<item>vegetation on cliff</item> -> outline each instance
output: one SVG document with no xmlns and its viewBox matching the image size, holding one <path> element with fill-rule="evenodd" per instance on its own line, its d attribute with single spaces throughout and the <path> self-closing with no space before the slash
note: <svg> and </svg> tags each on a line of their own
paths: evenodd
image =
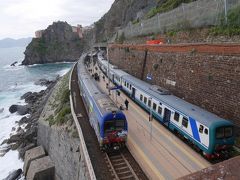
<svg viewBox="0 0 240 180">
<path fill-rule="evenodd" d="M 84 46 L 83 40 L 79 38 L 78 34 L 72 31 L 72 27 L 66 22 L 62 22 L 58 21 L 60 22 L 55 22 L 51 25 L 45 30 L 44 30 L 41 38 L 33 38 L 31 42 L 27 47 L 25 53 L 25 58 L 23 62 L 21 63 L 24 65 L 37 64 L 50 63 L 68 61 L 76 61 L 80 56 L 83 50 L 83 46 Z"/>
<path fill-rule="evenodd" d="M 57 84 L 54 89 L 52 93 L 50 99 L 49 97 L 48 102 L 46 105 L 44 113 L 44 120 L 48 122 L 50 126 L 63 127 L 74 137 L 78 136 L 73 120 L 71 113 L 70 103 L 69 94 L 69 89 L 68 85 L 70 73 L 69 73 L 62 77 L 62 78 Z"/>
<path fill-rule="evenodd" d="M 99 42 L 109 41 L 110 39 L 115 33 L 117 29 L 125 26 L 130 22 L 135 20 L 136 19 L 141 19 L 151 8 L 155 7 L 157 3 L 156 0 L 147 0 L 149 1 L 143 0 L 115 0 L 111 8 L 99 21 L 95 22 L 95 25 L 96 41 Z"/>
<path fill-rule="evenodd" d="M 221 25 L 216 27 L 211 28 L 210 33 L 210 34 L 215 35 L 226 35 L 231 36 L 236 35 L 240 35 L 240 6 L 238 6 L 230 10 L 229 11 L 227 15 L 227 20 L 226 20 L 224 15 L 222 15 Z"/>
<path fill-rule="evenodd" d="M 158 0 L 158 5 L 150 10 L 147 14 L 147 18 L 150 18 L 154 16 L 159 13 L 163 13 L 171 10 L 176 8 L 182 4 L 183 3 L 189 3 L 197 0 Z"/>
</svg>

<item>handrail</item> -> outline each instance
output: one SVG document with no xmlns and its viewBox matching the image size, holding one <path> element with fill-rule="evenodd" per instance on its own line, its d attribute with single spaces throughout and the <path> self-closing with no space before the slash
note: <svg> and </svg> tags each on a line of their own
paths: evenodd
<svg viewBox="0 0 240 180">
<path fill-rule="evenodd" d="M 89 154 L 87 148 L 84 138 L 82 130 L 77 118 L 77 116 L 74 110 L 72 95 L 70 93 L 70 97 L 69 95 L 70 100 L 71 112 L 75 123 L 77 128 L 80 140 L 81 148 L 82 146 L 83 153 L 87 167 L 88 173 L 89 171 L 90 180 L 96 180 L 96 176 L 91 162 Z M 77 62 L 76 62 L 73 67 L 70 74 L 69 83 L 69 88 L 70 92 L 71 92 L 71 85 L 72 75 L 74 69 L 77 64 Z"/>
</svg>

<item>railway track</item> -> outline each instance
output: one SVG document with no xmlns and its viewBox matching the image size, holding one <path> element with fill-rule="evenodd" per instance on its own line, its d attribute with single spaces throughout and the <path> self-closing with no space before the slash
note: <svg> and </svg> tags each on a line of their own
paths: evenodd
<svg viewBox="0 0 240 180">
<path fill-rule="evenodd" d="M 105 153 L 105 159 L 108 165 L 108 167 L 111 173 L 112 173 L 113 179 L 118 180 L 139 180 L 138 176 L 136 174 L 128 161 L 125 157 L 123 153 L 119 152 L 114 152 L 116 153 Z"/>
</svg>

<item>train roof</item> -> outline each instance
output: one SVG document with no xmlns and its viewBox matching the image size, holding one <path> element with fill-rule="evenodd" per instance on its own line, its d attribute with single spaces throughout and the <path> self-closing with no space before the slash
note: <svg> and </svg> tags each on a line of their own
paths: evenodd
<svg viewBox="0 0 240 180">
<path fill-rule="evenodd" d="M 81 79 L 90 93 L 92 97 L 97 105 L 102 115 L 103 115 L 106 113 L 115 112 L 119 111 L 119 109 L 109 97 L 103 92 L 99 89 L 97 84 L 94 79 L 88 72 L 84 64 L 84 58 L 82 59 L 80 59 L 78 63 L 78 78 Z"/>
<path fill-rule="evenodd" d="M 189 117 L 191 117 L 195 119 L 204 125 L 208 126 L 209 127 L 213 124 L 222 121 L 222 122 L 230 125 L 231 123 L 228 121 L 220 117 L 201 108 L 197 106 L 187 102 L 184 100 L 173 95 L 167 90 L 158 86 L 154 85 L 150 85 L 150 84 L 135 77 L 119 69 L 110 69 L 116 74 L 136 87 L 144 91 L 152 97 L 157 99 L 171 108 L 172 108 L 180 112 Z"/>
<path fill-rule="evenodd" d="M 135 85 L 136 87 L 141 89 L 147 93 L 152 96 L 178 111 L 179 111 L 187 116 L 191 117 L 195 119 L 201 123 L 209 127 L 211 124 L 219 122 L 219 120 L 226 122 L 229 122 L 224 119 L 199 107 L 188 102 L 171 94 L 170 93 L 170 92 L 160 87 L 151 85 L 130 75 L 127 75 L 123 76 L 123 80 L 124 79 Z"/>
</svg>

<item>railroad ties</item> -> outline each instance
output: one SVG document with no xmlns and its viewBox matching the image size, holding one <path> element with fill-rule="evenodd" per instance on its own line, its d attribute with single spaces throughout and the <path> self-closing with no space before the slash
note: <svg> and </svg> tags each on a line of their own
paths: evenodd
<svg viewBox="0 0 240 180">
<path fill-rule="evenodd" d="M 118 180 L 139 180 L 138 176 L 136 174 L 131 166 L 123 154 L 119 152 L 118 153 L 114 152 L 116 153 L 106 153 L 105 155 L 105 159 L 108 165 L 110 172 L 112 173 L 113 179 Z"/>
</svg>

